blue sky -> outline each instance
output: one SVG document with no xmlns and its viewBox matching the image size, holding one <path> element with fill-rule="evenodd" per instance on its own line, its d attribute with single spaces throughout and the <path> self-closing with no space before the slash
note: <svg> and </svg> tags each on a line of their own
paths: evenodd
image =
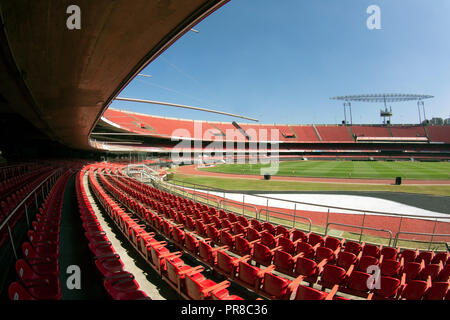
<svg viewBox="0 0 450 320">
<path fill-rule="evenodd" d="M 153 78 L 136 77 L 119 96 L 162 101 L 215 109 L 259 119 L 261 123 L 298 124 L 338 124 L 345 118 L 342 103 L 328 98 L 341 95 L 381 93 L 409 93 L 434 95 L 433 99 L 424 101 L 427 118 L 436 117 L 449 118 L 450 112 L 450 0 L 316 0 L 312 1 L 294 0 L 232 0 L 194 27 L 200 33 L 188 32 L 141 72 Z M 244 120 L 203 112 L 120 101 L 113 101 L 111 107 L 149 114 L 173 117 L 204 120 L 249 122 Z M 352 106 L 353 123 L 377 124 L 382 122 L 379 114 L 382 104 L 354 102 Z M 393 113 L 392 123 L 417 123 L 419 119 L 416 102 L 392 103 Z M 365 10 L 371 5 L 378 5 L 381 10 L 381 30 L 369 30 L 365 24 L 369 16 Z"/>
</svg>

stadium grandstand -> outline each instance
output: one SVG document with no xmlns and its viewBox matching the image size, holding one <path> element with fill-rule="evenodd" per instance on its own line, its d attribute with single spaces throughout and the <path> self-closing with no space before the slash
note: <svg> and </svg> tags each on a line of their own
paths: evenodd
<svg viewBox="0 0 450 320">
<path fill-rule="evenodd" d="M 152 1 L 101 0 L 91 1 L 0 1 L 0 10 L 3 27 L 0 31 L 0 152 L 0 300 L 245 300 L 257 303 L 273 300 L 450 300 L 450 225 L 448 208 L 450 193 L 450 125 L 424 121 L 417 124 L 356 124 L 344 122 L 340 124 L 260 123 L 246 116 L 229 114 L 235 121 L 197 120 L 126 110 L 115 104 L 127 86 L 179 39 L 190 32 L 198 32 L 194 27 L 227 4 L 229 0 Z M 82 13 L 82 26 L 70 28 L 70 18 L 79 8 Z M 208 115 L 221 112 L 207 109 Z"/>
</svg>

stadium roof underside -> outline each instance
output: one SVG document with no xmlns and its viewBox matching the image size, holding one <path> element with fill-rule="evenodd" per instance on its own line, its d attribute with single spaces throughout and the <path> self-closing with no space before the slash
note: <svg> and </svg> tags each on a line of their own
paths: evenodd
<svg viewBox="0 0 450 320">
<path fill-rule="evenodd" d="M 10 136 L 23 135 L 26 127 L 35 127 L 40 134 L 39 139 L 55 142 L 77 149 L 90 150 L 89 135 L 109 104 L 119 93 L 143 68 L 192 27 L 229 0 L 185 0 L 181 1 L 149 0 L 80 0 L 75 2 L 66 0 L 13 1 L 0 0 L 1 19 L 4 26 L 0 32 L 0 119 L 10 118 L 16 129 Z M 70 15 L 66 12 L 68 7 L 75 4 L 81 8 L 81 30 L 69 30 L 65 24 Z"/>
</svg>

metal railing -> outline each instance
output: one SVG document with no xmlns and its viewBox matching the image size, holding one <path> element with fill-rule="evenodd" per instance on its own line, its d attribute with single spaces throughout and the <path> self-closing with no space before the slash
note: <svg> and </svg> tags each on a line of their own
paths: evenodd
<svg viewBox="0 0 450 320">
<path fill-rule="evenodd" d="M 293 215 L 288 213 L 278 211 L 274 210 L 266 209 L 263 208 L 259 210 L 259 220 L 263 220 L 261 218 L 261 214 L 262 212 L 266 212 L 266 222 L 269 222 L 269 213 L 275 213 L 279 215 L 288 216 L 286 217 L 291 217 L 293 218 L 288 220 L 292 220 L 293 223 L 292 226 L 295 227 L 297 221 L 296 220 L 298 219 L 307 221 L 307 223 L 309 226 L 308 230 L 304 229 L 302 230 L 310 232 L 312 227 L 312 222 L 310 218 L 306 217 L 299 216 L 295 215 L 295 212 Z M 289 219 L 284 219 L 287 220 Z"/>
<path fill-rule="evenodd" d="M 359 226 L 352 225 L 339 223 L 338 223 L 331 222 L 326 224 L 326 230 L 324 235 L 327 235 L 328 233 L 328 226 L 331 225 L 335 225 L 348 227 L 352 227 L 356 228 L 361 229 L 361 231 L 359 241 L 361 244 L 362 240 L 362 231 L 363 229 L 370 230 L 374 231 L 385 232 L 389 233 L 390 237 L 389 238 L 389 242 L 388 246 L 390 246 L 392 241 L 393 235 L 391 231 L 386 229 L 375 228 Z"/>
<path fill-rule="evenodd" d="M 361 225 L 346 225 L 346 226 L 360 229 L 360 243 L 365 230 L 387 232 L 390 234 L 389 243 L 391 243 L 394 234 L 393 230 L 382 229 L 366 226 L 366 216 L 387 216 L 400 218 L 398 229 L 396 233 L 396 237 L 401 240 L 408 241 L 417 241 L 413 239 L 400 239 L 399 234 L 408 234 L 412 235 L 421 233 L 401 231 L 404 224 L 404 219 L 423 219 L 430 220 L 435 219 L 436 223 L 438 218 L 444 223 L 450 223 L 450 214 L 448 217 L 442 216 L 412 215 L 408 215 L 397 213 L 376 211 L 374 210 L 361 210 L 350 208 L 341 207 L 298 201 L 281 199 L 268 196 L 256 195 L 250 195 L 254 197 L 265 199 L 267 206 L 265 210 L 269 210 L 269 200 L 280 201 L 292 204 L 294 213 L 292 216 L 293 219 L 310 219 L 297 214 L 297 205 L 305 205 L 320 208 L 326 208 L 327 212 L 321 212 L 326 215 L 325 233 L 328 233 L 328 225 L 337 223 L 329 221 L 330 209 L 344 211 L 343 214 L 349 214 L 349 212 L 357 213 L 364 217 Z M 173 179 L 168 182 L 158 182 L 160 187 L 164 184 L 176 189 L 183 189 L 186 193 L 188 189 L 193 190 L 193 199 L 195 200 L 196 195 L 215 193 L 214 197 L 221 199 L 219 201 L 234 201 L 227 198 L 225 195 L 231 191 L 202 185 Z M 238 214 L 245 212 L 245 207 L 250 205 L 243 199 L 242 203 L 236 202 L 241 206 L 242 210 L 230 210 Z M 450 234 L 435 234 L 436 237 L 448 237 L 450 240 Z M 256 216 L 261 221 L 261 209 Z M 449 248 L 445 241 L 433 243 L 444 244 Z M 266 220 L 268 219 L 267 214 L 271 211 L 262 211 L 266 213 Z M 433 240 L 433 237 L 428 245 L 430 246 Z M 313 224 L 311 221 L 310 229 Z M 286 217 L 289 214 L 284 213 Z M 303 210 L 306 211 L 314 211 L 312 210 Z M 222 196 L 217 194 L 224 194 Z"/>
<path fill-rule="evenodd" d="M 447 237 L 450 235 L 448 234 L 444 234 L 426 233 L 412 232 L 400 231 L 402 232 L 397 232 L 397 233 L 394 239 L 394 246 L 398 246 L 397 245 L 399 238 L 399 234 L 421 235 L 426 236 L 430 236 L 430 240 L 428 243 L 428 249 L 430 249 L 433 242 L 433 238 L 436 237 Z M 399 240 L 403 240 L 405 239 L 401 239 Z M 422 242 L 424 241 L 419 241 Z"/>
<path fill-rule="evenodd" d="M 237 206 L 241 206 L 242 208 L 242 212 L 235 212 L 245 216 L 252 217 L 251 215 L 247 215 L 245 212 L 245 208 L 250 208 L 253 212 L 254 210 L 255 214 L 254 218 L 258 219 L 258 211 L 256 207 L 252 205 L 250 205 L 233 200 L 227 199 L 222 199 L 220 200 L 219 201 L 219 205 L 222 209 L 226 210 L 226 206 L 225 208 L 226 203 Z M 245 202 L 245 198 L 243 198 L 244 200 Z"/>
<path fill-rule="evenodd" d="M 38 210 L 39 206 L 38 199 L 39 195 L 37 194 L 40 193 L 43 201 L 51 189 L 51 187 L 56 181 L 62 171 L 61 169 L 57 169 L 34 188 L 27 196 L 23 198 L 1 223 L 0 226 L 0 232 L 7 226 L 10 241 L 15 258 L 17 259 L 17 254 L 12 233 L 11 228 L 9 222 L 24 205 L 25 215 L 26 219 L 28 228 L 30 227 L 30 220 L 28 212 L 29 209 L 27 205 L 27 201 L 34 195 L 35 205 L 35 210 Z"/>
</svg>

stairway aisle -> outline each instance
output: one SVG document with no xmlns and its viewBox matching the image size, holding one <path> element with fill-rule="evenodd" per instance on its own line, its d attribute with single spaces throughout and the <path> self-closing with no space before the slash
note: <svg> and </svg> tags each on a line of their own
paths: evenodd
<svg viewBox="0 0 450 320">
<path fill-rule="evenodd" d="M 88 247 L 78 209 L 75 188 L 75 175 L 73 175 L 69 181 L 65 190 L 61 223 L 60 246 L 60 278 L 62 289 L 62 300 L 85 300 L 108 299 L 109 297 L 104 289 L 101 278 L 94 264 Z M 71 283 L 73 283 L 70 278 L 74 271 L 67 273 L 67 268 L 72 265 L 80 267 L 81 283 L 80 289 L 69 289 L 67 285 L 67 280 Z"/>
</svg>

